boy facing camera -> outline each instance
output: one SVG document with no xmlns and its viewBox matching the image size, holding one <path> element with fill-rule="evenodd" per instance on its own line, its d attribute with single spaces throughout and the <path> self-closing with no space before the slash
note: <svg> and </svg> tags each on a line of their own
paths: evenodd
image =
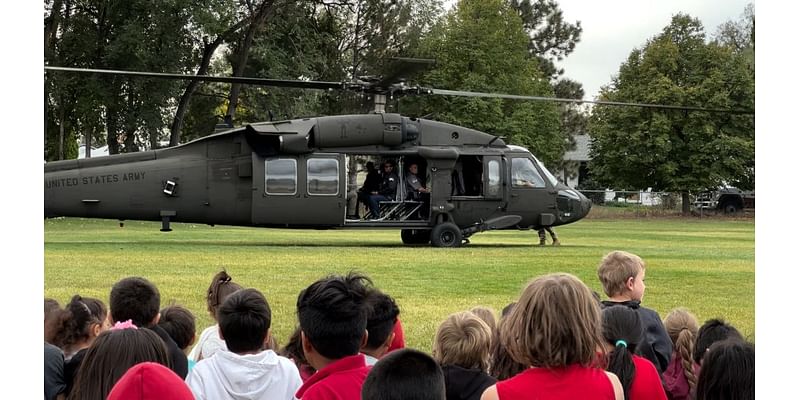
<svg viewBox="0 0 800 400">
<path fill-rule="evenodd" d="M 257 289 L 241 289 L 228 296 L 218 310 L 219 334 L 227 344 L 227 351 L 219 351 L 210 358 L 205 358 L 199 361 L 190 373 L 186 381 L 196 399 L 293 399 L 293 395 L 302 383 L 297 368 L 292 361 L 278 355 L 272 350 L 263 350 L 270 341 L 271 333 L 271 311 L 265 298 Z"/>
<path fill-rule="evenodd" d="M 301 331 L 301 341 L 306 360 L 317 372 L 306 380 L 296 394 L 297 399 L 310 400 L 325 399 L 361 400 L 361 388 L 369 371 L 365 358 L 359 351 L 367 343 L 367 307 L 365 303 L 368 295 L 367 284 L 372 284 L 368 278 L 358 274 L 351 273 L 346 276 L 330 276 L 317 281 L 301 292 L 297 301 L 297 310 Z"/>
<path fill-rule="evenodd" d="M 624 306 L 634 309 L 639 313 L 643 330 L 643 339 L 636 351 L 655 365 L 660 375 L 664 372 L 669 364 L 672 352 L 672 343 L 657 312 L 641 306 L 641 302 L 645 291 L 645 263 L 639 256 L 623 251 L 613 251 L 605 256 L 599 265 L 597 273 L 604 290 L 609 299 L 601 302 L 603 308 L 614 306 Z"/>
</svg>

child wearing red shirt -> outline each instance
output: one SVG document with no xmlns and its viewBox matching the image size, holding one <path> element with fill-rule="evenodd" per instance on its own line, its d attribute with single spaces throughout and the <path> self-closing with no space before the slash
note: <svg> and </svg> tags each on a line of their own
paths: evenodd
<svg viewBox="0 0 800 400">
<path fill-rule="evenodd" d="M 359 353 L 359 349 L 367 343 L 367 314 L 366 301 L 370 280 L 362 275 L 351 273 L 346 276 L 330 276 L 317 281 L 301 292 L 297 301 L 297 309 L 301 332 L 302 347 L 307 363 L 318 371 L 306 380 L 294 396 L 299 399 L 306 400 L 332 399 L 339 400 L 360 400 L 362 385 L 369 372 L 364 355 Z"/>
<path fill-rule="evenodd" d="M 642 324 L 638 312 L 628 307 L 610 307 L 602 310 L 603 330 L 603 336 L 606 342 L 604 347 L 608 352 L 608 359 L 607 370 L 616 374 L 622 385 L 626 400 L 668 400 L 657 370 L 652 362 L 633 353 L 642 340 L 643 336 Z"/>
<path fill-rule="evenodd" d="M 480 400 L 509 400 L 534 398 L 540 400 L 573 399 L 598 400 L 623 400 L 623 392 L 619 380 L 615 375 L 596 367 L 596 352 L 602 348 L 600 309 L 590 289 L 575 276 L 563 272 L 539 277 L 530 282 L 523 291 L 517 304 L 500 327 L 500 340 L 514 360 L 529 367 L 521 373 L 487 388 Z"/>
</svg>

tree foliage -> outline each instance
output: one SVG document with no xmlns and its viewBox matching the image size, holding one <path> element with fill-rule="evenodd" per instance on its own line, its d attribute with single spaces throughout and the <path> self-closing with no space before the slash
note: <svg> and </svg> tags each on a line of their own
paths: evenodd
<svg viewBox="0 0 800 400">
<path fill-rule="evenodd" d="M 591 174 L 598 183 L 617 189 L 648 189 L 671 191 L 696 191 L 736 181 L 754 174 L 754 118 L 750 115 L 688 111 L 646 109 L 631 107 L 595 107 L 591 120 L 592 144 Z M 732 48 L 715 42 L 707 43 L 703 27 L 698 20 L 684 14 L 677 14 L 662 32 L 647 42 L 643 48 L 633 50 L 610 85 L 601 89 L 601 100 L 669 104 L 725 109 L 754 109 L 754 76 L 750 74 L 747 64 Z"/>
<path fill-rule="evenodd" d="M 436 67 L 425 76 L 424 81 L 428 85 L 455 90 L 486 92 L 498 92 L 523 95 L 552 96 L 553 92 L 547 78 L 541 75 L 535 60 L 528 57 L 528 38 L 523 30 L 522 21 L 508 3 L 502 0 L 479 1 L 475 0 L 462 0 L 432 32 L 422 45 L 422 57 L 436 57 Z M 556 106 L 550 103 L 478 98 L 457 98 L 435 97 L 416 102 L 409 108 L 420 114 L 435 113 L 438 120 L 465 126 L 506 137 L 507 141 L 527 147 L 546 163 L 551 163 L 561 158 L 567 141 L 559 130 L 559 118 Z"/>
<path fill-rule="evenodd" d="M 581 22 L 577 21 L 573 24 L 564 20 L 563 14 L 556 0 L 509 0 L 512 6 L 522 18 L 525 31 L 529 35 L 528 50 L 530 55 L 539 61 L 539 66 L 544 75 L 554 80 L 565 71 L 556 67 L 555 61 L 561 61 L 572 52 L 579 41 L 582 33 Z"/>
</svg>

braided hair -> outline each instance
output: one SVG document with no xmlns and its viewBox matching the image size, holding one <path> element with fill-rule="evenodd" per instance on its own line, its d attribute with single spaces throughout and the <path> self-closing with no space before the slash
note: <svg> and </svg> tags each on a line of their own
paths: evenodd
<svg viewBox="0 0 800 400">
<path fill-rule="evenodd" d="M 683 371 L 691 391 L 695 390 L 697 383 L 697 377 L 694 370 L 693 361 L 693 356 L 696 338 L 698 330 L 698 323 L 695 317 L 687 310 L 683 308 L 677 308 L 669 313 L 664 320 L 664 325 L 669 336 L 673 344 L 673 352 L 677 354 L 680 360 Z"/>
</svg>

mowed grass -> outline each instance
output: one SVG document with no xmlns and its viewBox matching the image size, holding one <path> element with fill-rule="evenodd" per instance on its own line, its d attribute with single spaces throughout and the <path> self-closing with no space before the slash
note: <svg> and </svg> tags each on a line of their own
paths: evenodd
<svg viewBox="0 0 800 400">
<path fill-rule="evenodd" d="M 719 316 L 733 323 L 749 338 L 755 341 L 755 229 L 753 220 L 646 219 L 630 220 L 587 219 L 571 225 L 555 228 L 563 244 L 559 247 L 537 247 L 536 231 L 495 231 L 475 235 L 468 246 L 455 249 L 403 246 L 397 230 L 293 230 L 174 224 L 172 233 L 159 232 L 160 223 L 127 221 L 121 228 L 117 221 L 69 218 L 45 220 L 45 295 L 65 304 L 74 293 L 107 301 L 112 284 L 126 276 L 143 276 L 155 283 L 161 292 L 162 307 L 174 301 L 187 307 L 197 315 L 198 332 L 213 323 L 206 310 L 205 293 L 213 275 L 224 267 L 242 286 L 259 288 L 269 300 L 273 315 L 273 330 L 279 343 L 285 343 L 296 323 L 295 304 L 299 291 L 326 274 L 357 270 L 370 276 L 378 287 L 394 297 L 400 306 L 407 345 L 429 352 L 437 326 L 448 314 L 484 304 L 498 311 L 518 297 L 520 291 L 531 278 L 551 272 L 572 272 L 594 290 L 603 295 L 595 270 L 603 255 L 612 250 L 625 250 L 639 255 L 647 262 L 645 306 L 655 309 L 663 318 L 673 307 L 687 307 L 702 321 Z"/>
</svg>

